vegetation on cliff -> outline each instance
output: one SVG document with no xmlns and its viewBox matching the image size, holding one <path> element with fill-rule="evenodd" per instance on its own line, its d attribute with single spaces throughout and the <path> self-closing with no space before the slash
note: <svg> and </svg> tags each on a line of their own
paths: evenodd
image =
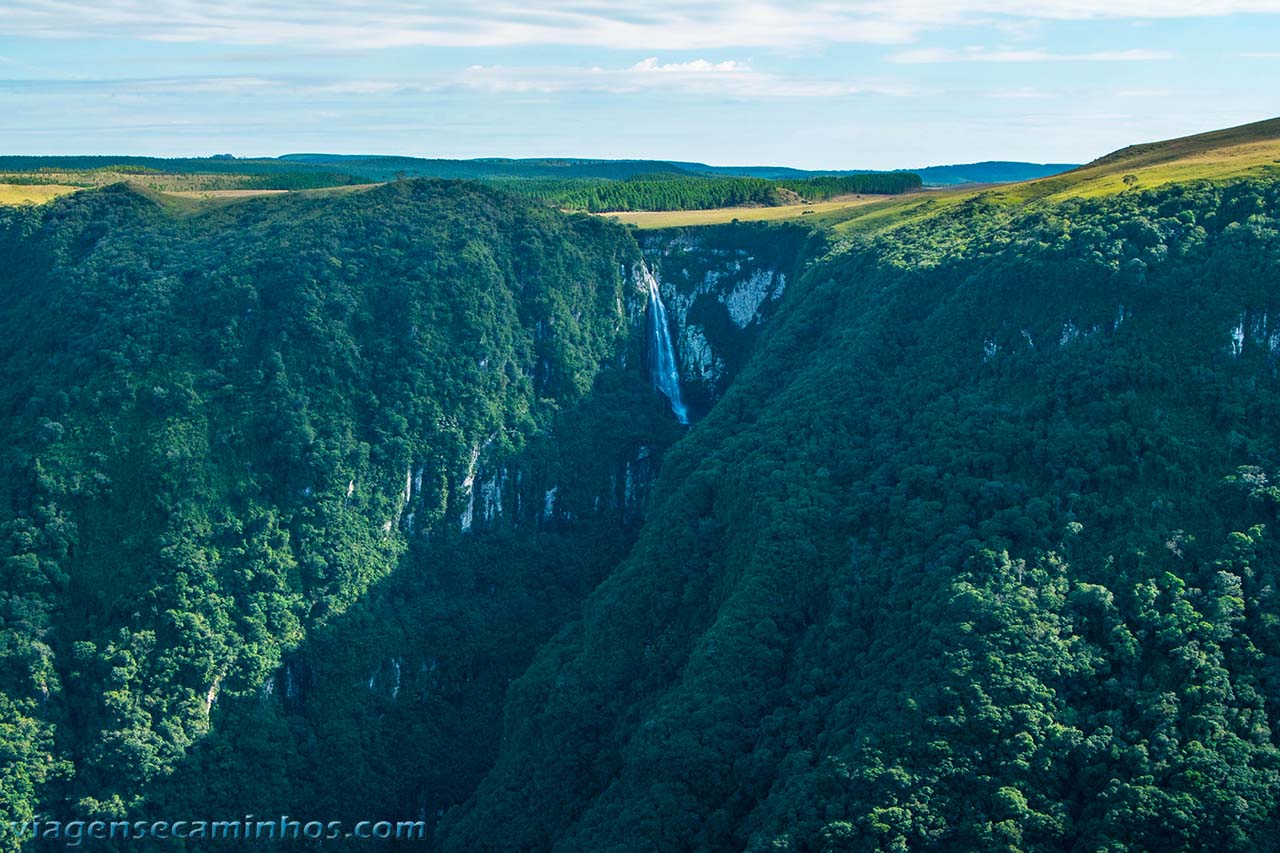
<svg viewBox="0 0 1280 853">
<path fill-rule="evenodd" d="M 640 255 L 622 229 L 588 217 L 571 218 L 473 185 L 408 181 L 344 198 L 256 200 L 194 216 L 176 216 L 125 186 L 84 193 L 45 206 L 0 212 L 0 415 L 8 441 L 0 457 L 3 548 L 3 741 L 7 753 L 0 800 L 4 818 L 43 813 L 119 818 L 137 806 L 148 785 L 171 772 L 207 733 L 219 707 L 266 690 L 283 659 L 310 633 L 332 624 L 397 567 L 415 533 L 435 535 L 475 497 L 475 466 L 541 442 L 563 410 L 580 404 L 627 345 L 624 273 Z M 659 405 L 645 386 L 614 382 L 618 392 Z"/>
</svg>

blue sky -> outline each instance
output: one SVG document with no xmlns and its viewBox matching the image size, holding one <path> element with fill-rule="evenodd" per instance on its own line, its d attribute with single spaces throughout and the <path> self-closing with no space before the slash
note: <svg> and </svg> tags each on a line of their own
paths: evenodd
<svg viewBox="0 0 1280 853">
<path fill-rule="evenodd" d="M 811 2 L 807 0 L 653 0 L 627 5 L 599 0 L 462 3 L 344 0 L 320 3 L 297 0 L 97 0 L 0 0 L 0 154 L 276 155 L 290 152 L 389 153 L 439 157 L 566 156 L 694 160 L 718 164 L 782 164 L 813 168 L 894 168 L 995 159 L 1078 163 L 1130 143 L 1182 135 L 1280 115 L 1280 0 L 998 0 Z"/>
</svg>

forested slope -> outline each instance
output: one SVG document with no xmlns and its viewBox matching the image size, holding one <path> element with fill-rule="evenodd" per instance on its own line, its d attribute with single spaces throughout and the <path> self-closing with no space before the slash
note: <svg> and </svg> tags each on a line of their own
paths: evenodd
<svg viewBox="0 0 1280 853">
<path fill-rule="evenodd" d="M 667 456 L 648 521 L 629 559 L 586 601 L 581 618 L 545 646 L 508 695 L 503 751 L 474 799 L 444 819 L 444 849 L 669 850 L 1274 850 L 1280 777 L 1276 537 L 1280 336 L 1280 187 L 1246 180 L 1016 208 L 976 199 L 922 223 L 857 242 L 790 287 L 780 311 L 726 397 Z"/>
<path fill-rule="evenodd" d="M 488 522 L 494 500 L 533 523 L 543 516 L 543 477 L 558 477 L 559 441 L 581 447 L 588 439 L 555 434 L 563 412 L 585 406 L 607 420 L 618 400 L 631 401 L 603 469 L 644 442 L 671 441 L 675 427 L 639 371 L 622 371 L 633 323 L 628 278 L 640 252 L 621 228 L 586 217 L 571 218 L 473 185 L 405 181 L 345 199 L 270 199 L 184 217 L 123 186 L 88 192 L 41 207 L 0 212 L 0 414 L 7 440 L 0 455 L 3 565 L 0 730 L 6 758 L 0 780 L 0 817 L 123 817 L 137 812 L 154 783 L 178 769 L 215 720 L 269 696 L 289 655 L 311 634 L 323 639 L 355 617 L 350 611 L 421 543 L 437 548 Z M 568 570 L 554 583 L 540 581 L 525 614 L 510 602 L 490 607 L 528 650 L 585 592 L 591 573 Z M 239 780 L 209 776 L 185 792 L 189 803 L 228 783 L 242 792 L 276 792 L 287 779 L 251 771 Z M 485 591 L 495 582 L 489 562 L 462 581 L 462 565 L 433 572 L 434 583 Z M 485 492 L 487 473 L 515 457 L 530 459 L 523 481 Z M 520 654 L 503 654 L 501 633 L 483 643 L 501 660 L 484 683 L 501 685 Z M 569 509 L 578 510 L 573 480 L 563 474 Z M 519 588 L 514 558 L 500 583 Z M 240 735 L 263 735 L 251 724 Z"/>
</svg>

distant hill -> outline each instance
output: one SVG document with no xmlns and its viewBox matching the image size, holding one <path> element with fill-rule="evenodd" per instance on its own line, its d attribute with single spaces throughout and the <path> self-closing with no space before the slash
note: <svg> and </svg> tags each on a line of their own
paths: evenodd
<svg viewBox="0 0 1280 853">
<path fill-rule="evenodd" d="M 1224 154 L 1239 153 L 1242 146 L 1253 153 L 1272 148 L 1280 142 L 1280 117 L 1243 125 L 1164 141 L 1127 146 L 1098 159 L 1080 168 L 1138 168 L 1179 161 L 1211 159 L 1222 160 Z"/>
<path fill-rule="evenodd" d="M 461 160 L 378 155 L 338 155 L 308 153 L 286 155 L 277 159 L 286 162 L 328 168 L 371 180 L 382 181 L 403 177 L 420 177 L 479 180 L 490 179 L 625 179 L 638 175 L 662 172 L 692 175 L 699 174 L 665 161 L 643 160 L 598 160 L 571 158 L 550 158 L 518 159 L 488 158 Z"/>
<path fill-rule="evenodd" d="M 973 183 L 984 184 L 1017 182 L 1037 179 L 1061 173 L 1078 167 L 1078 164 L 1043 164 L 1007 161 L 985 161 L 979 163 L 925 167 L 909 170 L 921 176 L 926 186 L 947 186 Z"/>
<path fill-rule="evenodd" d="M 376 155 L 332 155 L 319 153 L 285 154 L 279 160 L 338 169 L 347 172 L 390 179 L 396 176 L 474 179 L 606 179 L 623 180 L 637 176 L 663 173 L 694 176 L 743 177 L 766 179 L 800 179 L 870 173 L 878 170 L 808 170 L 779 166 L 714 166 L 697 162 L 653 160 L 607 160 L 584 158 L 483 158 L 459 160 Z"/>
<path fill-rule="evenodd" d="M 898 170 L 920 175 L 925 186 L 950 186 L 971 183 L 1004 183 L 1031 180 L 1057 174 L 1076 168 L 1079 164 L 1046 164 L 1006 161 L 986 161 L 978 163 L 936 166 Z M 856 174 L 868 170 L 806 170 L 775 166 L 712 166 L 696 163 L 674 162 L 669 164 L 694 173 L 776 179 L 801 179 L 809 177 Z"/>
<path fill-rule="evenodd" d="M 808 170 L 782 166 L 716 166 L 689 161 L 557 159 L 507 159 L 491 158 L 468 160 L 423 159 L 407 157 L 296 154 L 283 156 L 280 160 L 329 166 L 353 174 L 390 179 L 398 172 L 410 177 L 482 179 L 513 178 L 591 178 L 624 179 L 644 174 L 667 173 L 784 180 L 872 173 L 886 171 L 905 171 L 920 175 L 926 186 L 948 186 L 969 183 L 1003 183 L 1031 180 L 1057 174 L 1076 168 L 1078 164 L 1047 164 L 1001 161 L 935 166 L 919 169 L 881 170 L 858 169 L 838 170 Z"/>
<path fill-rule="evenodd" d="M 1101 196 L 1134 188 L 1146 189 L 1177 182 L 1251 176 L 1274 178 L 1280 174 L 1280 117 L 1236 127 L 1156 142 L 1127 146 L 1067 172 L 1002 190 L 1016 200 L 1049 196 Z"/>
<path fill-rule="evenodd" d="M 97 171 L 129 174 L 254 176 L 253 188 L 288 189 L 360 182 L 376 183 L 403 178 L 426 178 L 480 180 L 554 179 L 559 180 L 625 180 L 643 175 L 663 174 L 690 177 L 742 177 L 773 180 L 803 180 L 818 177 L 836 177 L 892 171 L 918 173 L 926 186 L 948 186 L 969 183 L 999 183 L 1030 180 L 1060 173 L 1076 167 L 1071 164 L 1039 164 L 997 161 L 906 170 L 807 170 L 781 166 L 716 166 L 695 162 L 652 160 L 610 160 L 583 158 L 504 158 L 442 159 L 387 155 L 348 155 L 317 153 L 295 153 L 273 158 L 237 158 L 226 155 L 198 158 L 166 158 L 113 155 L 75 156 L 0 156 L 0 173 Z"/>
</svg>

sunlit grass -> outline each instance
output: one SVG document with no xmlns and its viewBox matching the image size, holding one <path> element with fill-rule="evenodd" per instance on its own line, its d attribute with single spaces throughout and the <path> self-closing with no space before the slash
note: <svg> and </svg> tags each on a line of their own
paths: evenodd
<svg viewBox="0 0 1280 853">
<path fill-rule="evenodd" d="M 598 215 L 643 229 L 722 224 L 736 220 L 745 222 L 762 221 L 779 221 L 797 219 L 811 219 L 818 221 L 853 209 L 875 204 L 895 196 L 864 194 L 808 204 L 785 205 L 773 207 L 739 207 L 702 210 L 625 212 L 603 213 Z"/>
<path fill-rule="evenodd" d="M 1270 177 L 1280 180 L 1280 118 L 1169 141 L 1132 146 L 1060 175 L 997 187 L 963 188 L 917 192 L 899 196 L 868 196 L 809 205 L 669 212 L 602 214 L 643 229 L 717 224 L 734 221 L 805 221 L 843 233 L 881 231 L 930 217 L 979 195 L 996 202 L 1014 205 L 1037 201 L 1079 197 L 1092 198 L 1137 190 L 1150 189 L 1172 183 L 1252 177 Z"/>
<path fill-rule="evenodd" d="M 1123 151 L 1062 175 L 1002 188 L 996 195 L 1006 200 L 1018 202 L 1041 198 L 1098 197 L 1136 189 L 1149 189 L 1173 183 L 1246 177 L 1280 177 L 1280 123 L 1271 128 L 1276 137 L 1218 146 L 1210 140 L 1197 147 L 1190 144 L 1190 140 L 1173 140 L 1164 148 L 1157 146 L 1141 146 L 1132 156 L 1125 156 Z"/>
<path fill-rule="evenodd" d="M 0 205 L 17 205 L 27 203 L 42 203 L 61 195 L 75 192 L 80 188 L 72 186 L 52 184 L 25 185 L 19 184 L 6 184 L 0 183 Z"/>
</svg>

